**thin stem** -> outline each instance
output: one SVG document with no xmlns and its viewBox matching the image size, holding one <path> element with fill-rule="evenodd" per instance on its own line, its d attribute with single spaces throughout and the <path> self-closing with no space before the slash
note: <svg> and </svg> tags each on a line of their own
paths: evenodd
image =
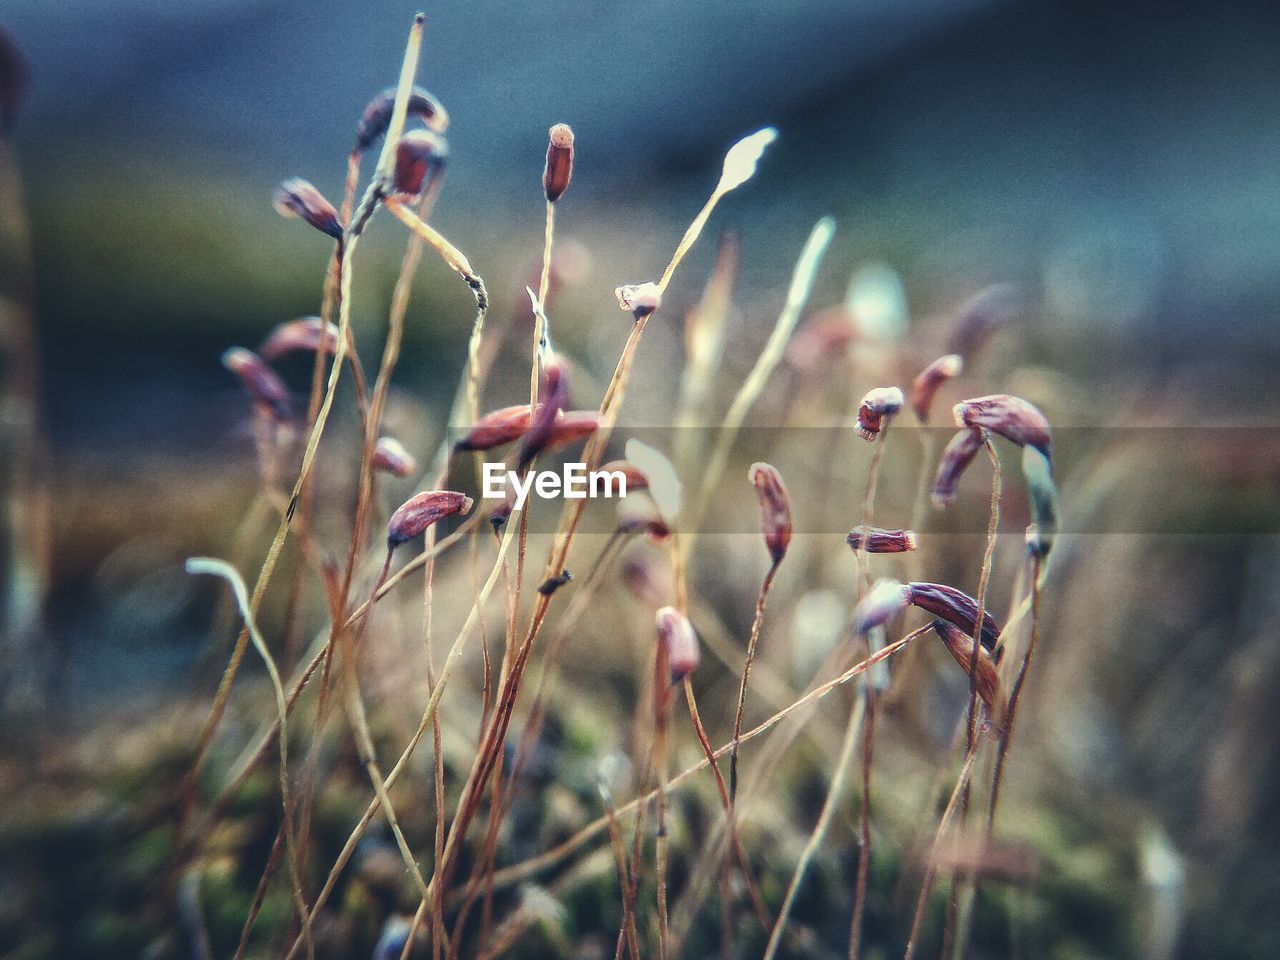
<svg viewBox="0 0 1280 960">
<path fill-rule="evenodd" d="M 1005 726 L 998 745 L 991 790 L 987 829 L 989 836 L 994 830 L 994 826 L 1007 757 L 1014 731 L 1014 725 L 1023 687 L 1038 642 L 1039 632 L 1039 613 L 1042 582 L 1042 558 L 1037 554 L 1033 554 L 1032 559 L 1030 631 L 1028 645 L 1010 694 Z"/>
<path fill-rule="evenodd" d="M 938 829 L 928 857 L 924 881 L 918 898 L 912 926 L 903 960 L 913 960 L 928 901 L 937 873 L 937 855 L 943 838 L 957 807 L 960 795 L 970 782 L 970 777 L 975 758 L 974 753 L 969 753 L 966 757 L 955 786 L 939 823 Z"/>
<path fill-rule="evenodd" d="M 732 809 L 736 803 L 738 780 L 738 758 L 744 714 L 745 701 L 752 667 L 755 657 L 769 593 L 779 568 L 779 561 L 775 560 L 771 565 L 763 580 L 758 596 L 743 669 L 735 713 L 733 732 L 733 746 L 730 762 L 729 799 L 732 818 Z"/>
<path fill-rule="evenodd" d="M 883 661 L 932 628 L 922 627 L 886 646 L 876 654 L 866 658 L 830 680 L 814 688 L 752 729 L 743 733 L 740 739 L 745 743 L 765 734 L 794 713 L 803 709 L 860 676 L 868 669 Z M 607 827 L 607 818 L 602 817 L 588 824 L 572 836 L 553 848 L 525 861 L 495 872 L 494 879 L 495 887 L 502 887 L 519 882 L 561 861 Z M 705 757 L 668 780 L 668 789 L 684 784 L 708 766 L 709 760 Z M 658 792 L 654 789 L 617 808 L 618 816 L 624 816 L 655 800 Z M 732 752 L 731 741 L 714 750 L 713 757 L 718 760 Z"/>
</svg>

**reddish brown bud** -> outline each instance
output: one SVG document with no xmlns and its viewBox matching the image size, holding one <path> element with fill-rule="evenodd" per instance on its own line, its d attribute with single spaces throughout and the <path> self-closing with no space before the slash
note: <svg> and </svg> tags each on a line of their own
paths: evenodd
<svg viewBox="0 0 1280 960">
<path fill-rule="evenodd" d="M 466 513 L 471 509 L 473 502 L 471 498 L 461 493 L 449 491 L 426 491 L 413 496 L 398 508 L 389 518 L 387 543 L 389 551 L 420 534 L 430 526 L 447 517 Z"/>
<path fill-rule="evenodd" d="M 377 441 L 373 459 L 373 466 L 375 470 L 389 473 L 399 478 L 404 478 L 415 472 L 417 466 L 415 458 L 409 453 L 399 441 L 391 437 L 383 436 Z"/>
<path fill-rule="evenodd" d="M 566 365 L 559 358 L 553 357 L 542 366 L 538 395 L 539 400 L 535 413 L 521 443 L 518 460 L 519 467 L 523 467 L 529 463 L 545 449 L 551 440 L 553 432 L 568 396 L 568 373 Z"/>
<path fill-rule="evenodd" d="M 749 478 L 755 489 L 760 504 L 762 519 L 762 531 L 766 545 L 774 564 L 781 563 L 792 537 L 792 515 L 789 495 L 786 486 L 777 470 L 767 463 L 758 462 L 749 467 Z"/>
<path fill-rule="evenodd" d="M 1021 298 L 1016 288 L 1007 284 L 996 284 L 981 290 L 963 305 L 949 345 L 949 351 L 963 356 L 971 360 L 986 344 L 994 333 L 1011 321 L 1021 307 Z"/>
<path fill-rule="evenodd" d="M 854 631 L 863 636 L 876 627 L 882 627 L 904 610 L 909 601 L 910 592 L 908 587 L 892 579 L 881 579 L 876 582 L 857 605 L 853 614 Z"/>
<path fill-rule="evenodd" d="M 618 524 L 618 532 L 629 534 L 643 534 L 651 543 L 658 544 L 666 542 L 670 536 L 670 526 L 650 499 L 628 497 L 619 501 L 617 508 Z"/>
<path fill-rule="evenodd" d="M 893 416 L 901 409 L 904 401 L 902 391 L 896 387 L 881 387 L 872 389 L 863 398 L 860 404 L 858 414 L 858 432 L 865 440 L 873 441 L 881 431 L 884 420 Z"/>
<path fill-rule="evenodd" d="M 919 422 L 923 424 L 928 422 L 934 398 L 938 390 L 944 383 L 958 375 L 963 367 L 962 357 L 958 354 L 949 354 L 936 360 L 925 368 L 914 380 L 911 389 L 911 406 Z"/>
<path fill-rule="evenodd" d="M 977 612 L 977 603 L 972 597 L 953 587 L 934 583 L 912 582 L 908 584 L 909 603 L 946 620 L 972 635 L 976 624 Z M 984 610 L 981 637 L 982 646 L 993 650 L 1000 637 L 1000 628 L 992 616 Z"/>
<path fill-rule="evenodd" d="M 976 429 L 965 429 L 956 434 L 947 445 L 940 461 L 932 492 L 932 501 L 935 507 L 940 509 L 952 503 L 956 496 L 960 476 L 972 461 L 983 445 L 982 434 Z"/>
<path fill-rule="evenodd" d="M 549 129 L 549 141 L 543 177 L 544 192 L 548 201 L 554 203 L 562 196 L 569 186 L 572 175 L 574 148 L 574 135 L 570 127 L 563 123 L 557 123 Z"/>
<path fill-rule="evenodd" d="M 860 525 L 853 528 L 847 536 L 847 544 L 855 551 L 864 551 L 868 553 L 899 553 L 915 550 L 917 546 L 916 534 L 911 530 L 886 529 Z"/>
<path fill-rule="evenodd" d="M 666 606 L 657 611 L 656 622 L 659 641 L 664 646 L 672 684 L 681 683 L 700 663 L 700 651 L 697 635 L 690 621 L 674 607 Z"/>
<path fill-rule="evenodd" d="M 327 354 L 332 355 L 336 350 L 339 328 L 334 323 L 324 324 L 319 317 L 306 317 L 277 325 L 263 342 L 258 352 L 266 361 L 273 362 L 290 353 L 297 352 L 315 352 L 320 348 L 322 340 Z"/>
<path fill-rule="evenodd" d="M 396 194 L 415 197 L 442 171 L 448 152 L 447 143 L 444 138 L 429 130 L 417 129 L 405 133 L 396 144 L 395 161 L 392 177 L 392 189 Z"/>
<path fill-rule="evenodd" d="M 787 350 L 787 358 L 792 365 L 803 370 L 812 369 L 829 357 L 844 355 L 858 335 L 852 315 L 842 304 L 824 309 L 803 325 L 789 343 Z"/>
<path fill-rule="evenodd" d="M 546 449 L 556 449 L 588 437 L 598 429 L 600 420 L 599 412 L 591 409 L 582 411 L 562 411 L 553 425 L 547 443 Z"/>
<path fill-rule="evenodd" d="M 396 88 L 391 86 L 379 94 L 368 104 L 357 127 L 356 150 L 362 152 L 387 131 L 394 107 Z M 416 86 L 409 97 L 407 115 L 419 117 L 427 127 L 438 133 L 443 133 L 448 126 L 449 118 L 444 108 L 430 93 Z"/>
<path fill-rule="evenodd" d="M 1048 421 L 1036 407 L 1021 398 L 1008 395 L 991 395 L 963 401 L 955 405 L 954 414 L 957 425 L 976 428 L 984 428 L 1003 437 L 1020 446 L 1030 446 L 1039 450 L 1047 458 L 1051 458 L 1051 430 Z"/>
<path fill-rule="evenodd" d="M 334 207 L 311 183 L 301 178 L 291 178 L 282 182 L 274 194 L 273 205 L 278 214 L 287 218 L 300 218 L 316 229 L 336 239 L 342 239 L 343 230 Z"/>
<path fill-rule="evenodd" d="M 496 532 L 506 523 L 514 509 L 517 495 L 513 485 L 507 484 L 506 493 L 502 502 L 493 507 L 488 516 L 489 521 Z"/>
<path fill-rule="evenodd" d="M 222 362 L 225 368 L 237 376 L 258 407 L 279 421 L 288 420 L 291 414 L 288 389 L 278 375 L 256 354 L 244 348 L 234 346 L 223 353 Z"/>
<path fill-rule="evenodd" d="M 530 411 L 529 404 L 524 403 L 498 409 L 482 417 L 474 424 L 463 438 L 456 443 L 455 449 L 461 451 L 484 451 L 503 445 L 521 437 L 528 428 Z"/>
<path fill-rule="evenodd" d="M 662 299 L 662 290 L 656 282 L 646 282 L 644 283 L 620 286 L 615 289 L 615 295 L 618 300 L 620 308 L 631 313 L 638 320 L 653 313 L 660 307 Z"/>
<path fill-rule="evenodd" d="M 637 491 L 648 489 L 649 483 L 647 475 L 634 464 L 626 460 L 614 460 L 600 467 L 600 473 L 620 473 L 625 477 L 627 494 Z"/>
<path fill-rule="evenodd" d="M 988 716 L 996 728 L 1004 727 L 1005 703 L 996 662 L 991 653 L 980 645 L 976 667 L 976 684 L 978 694 L 987 710 Z M 967 675 L 971 669 L 974 646 L 973 638 L 951 622 L 939 619 L 933 622 L 933 628 L 957 663 Z"/>
</svg>

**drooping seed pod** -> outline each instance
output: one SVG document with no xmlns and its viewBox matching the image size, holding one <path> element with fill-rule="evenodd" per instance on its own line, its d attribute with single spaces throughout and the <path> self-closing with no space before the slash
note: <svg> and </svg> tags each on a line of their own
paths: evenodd
<svg viewBox="0 0 1280 960">
<path fill-rule="evenodd" d="M 624 477 L 628 494 L 637 491 L 646 490 L 649 485 L 648 478 L 639 467 L 627 460 L 616 460 L 608 463 L 599 468 L 599 472 L 610 474 L 620 474 Z"/>
<path fill-rule="evenodd" d="M 567 124 L 558 123 L 549 128 L 549 141 L 543 176 L 544 193 L 548 202 L 554 203 L 564 194 L 571 182 L 574 154 L 574 135 L 572 130 Z"/>
<path fill-rule="evenodd" d="M 894 387 L 879 387 L 871 390 L 861 400 L 858 412 L 858 433 L 867 441 L 873 441 L 880 432 L 885 419 L 894 416 L 901 408 L 904 402 L 904 397 L 901 389 Z"/>
<path fill-rule="evenodd" d="M 679 516 L 683 496 L 682 485 L 678 475 L 669 459 L 659 451 L 635 438 L 630 438 L 624 448 L 626 458 L 638 467 L 649 480 L 648 493 L 663 517 L 670 522 Z"/>
<path fill-rule="evenodd" d="M 965 429 L 957 433 L 948 443 L 941 457 L 931 496 L 932 502 L 935 508 L 941 509 L 953 502 L 957 493 L 960 476 L 973 460 L 983 445 L 982 432 L 976 429 Z"/>
<path fill-rule="evenodd" d="M 421 534 L 429 527 L 443 519 L 468 512 L 473 504 L 472 499 L 464 494 L 451 491 L 426 491 L 413 496 L 398 508 L 391 516 L 388 523 L 387 547 L 391 550 Z"/>
<path fill-rule="evenodd" d="M 650 500 L 627 497 L 619 500 L 616 510 L 617 514 L 617 529 L 619 533 L 644 535 L 652 544 L 661 544 L 669 540 L 671 533 L 670 526 Z"/>
<path fill-rule="evenodd" d="M 762 531 L 765 543 L 774 564 L 779 564 L 785 555 L 792 536 L 792 515 L 790 499 L 786 486 L 776 468 L 764 462 L 758 462 L 750 466 L 748 476 L 755 489 L 760 504 Z"/>
<path fill-rule="evenodd" d="M 574 579 L 572 574 L 566 569 L 559 574 L 546 579 L 537 589 L 538 594 L 549 597 L 553 595 L 559 588 L 568 584 Z"/>
<path fill-rule="evenodd" d="M 1043 559 L 1051 550 L 1058 526 L 1057 489 L 1053 478 L 1051 464 L 1048 458 L 1035 447 L 1027 446 L 1023 448 L 1022 471 L 1026 483 L 1033 522 L 1027 529 L 1027 546 L 1032 555 Z"/>
<path fill-rule="evenodd" d="M 238 378 L 257 406 L 278 421 L 285 421 L 290 418 L 291 410 L 288 387 L 261 357 L 248 349 L 233 346 L 222 354 L 222 365 Z"/>
<path fill-rule="evenodd" d="M 397 89 L 390 86 L 372 99 L 366 108 L 357 128 L 355 150 L 363 152 L 388 130 L 393 110 Z M 413 87 L 407 106 L 407 115 L 419 117 L 426 126 L 437 133 L 444 133 L 449 123 L 448 115 L 443 106 L 429 93 L 420 87 Z"/>
<path fill-rule="evenodd" d="M 622 310 L 631 312 L 634 318 L 638 320 L 653 313 L 660 307 L 662 300 L 662 290 L 656 282 L 649 282 L 620 286 L 615 289 L 615 294 Z"/>
<path fill-rule="evenodd" d="M 907 586 L 897 581 L 885 578 L 876 581 L 855 608 L 853 615 L 853 626 L 856 633 L 864 635 L 874 628 L 883 626 L 903 611 L 909 603 L 910 592 Z"/>
<path fill-rule="evenodd" d="M 972 635 L 975 629 L 978 606 L 976 600 L 958 589 L 942 584 L 910 581 L 907 585 L 909 603 L 949 622 Z M 990 613 L 984 610 L 981 637 L 981 644 L 988 649 L 994 649 L 1002 630 Z"/>
<path fill-rule="evenodd" d="M 672 685 L 682 682 L 700 663 L 700 648 L 696 632 L 688 618 L 673 607 L 667 606 L 657 610 L 656 623 L 659 642 L 665 647 Z"/>
<path fill-rule="evenodd" d="M 547 447 L 568 396 L 568 368 L 559 357 L 553 356 L 542 365 L 538 395 L 539 401 L 533 417 L 521 443 L 517 464 L 522 468 L 529 463 Z"/>
<path fill-rule="evenodd" d="M 276 190 L 273 199 L 273 205 L 278 214 L 287 218 L 299 218 L 314 228 L 336 239 L 342 239 L 343 230 L 334 207 L 308 180 L 294 177 L 283 181 Z"/>
<path fill-rule="evenodd" d="M 987 343 L 993 334 L 1010 322 L 1021 308 L 1021 297 L 1017 288 L 1009 284 L 996 284 L 979 291 L 962 306 L 949 345 L 949 352 L 959 354 L 971 361 Z"/>
<path fill-rule="evenodd" d="M 513 484 L 507 484 L 505 495 L 501 503 L 494 506 L 489 512 L 488 519 L 495 532 L 499 531 L 505 525 L 514 509 L 517 495 Z"/>
<path fill-rule="evenodd" d="M 417 129 L 407 132 L 397 141 L 395 152 L 395 160 L 392 177 L 392 189 L 394 193 L 407 197 L 417 197 L 443 168 L 448 154 L 448 145 L 443 137 L 429 130 Z"/>
<path fill-rule="evenodd" d="M 319 317 L 306 317 L 280 324 L 273 329 L 257 351 L 267 362 L 273 362 L 293 352 L 314 352 L 320 349 L 322 340 L 327 354 L 333 355 L 336 350 L 339 329 L 335 323 L 324 324 Z"/>
<path fill-rule="evenodd" d="M 900 553 L 917 549 L 917 536 L 912 530 L 890 529 L 859 525 L 853 528 L 847 536 L 847 542 L 852 550 L 870 553 Z"/>
<path fill-rule="evenodd" d="M 853 316 L 845 306 L 837 305 L 822 310 L 803 325 L 789 341 L 786 353 L 789 364 L 801 370 L 811 370 L 829 358 L 843 356 L 858 336 Z"/>
<path fill-rule="evenodd" d="M 997 394 L 962 401 L 953 408 L 956 425 L 965 427 L 984 428 L 1005 438 L 1018 445 L 1034 447 L 1051 460 L 1051 428 L 1046 418 L 1034 405 L 1020 398 L 1004 394 Z"/>
<path fill-rule="evenodd" d="M 522 436 L 529 427 L 530 410 L 528 402 L 501 408 L 481 417 L 455 445 L 456 451 L 486 451 L 513 441 Z"/>
<path fill-rule="evenodd" d="M 721 177 L 716 188 L 716 193 L 725 193 L 743 184 L 755 174 L 758 162 L 767 147 L 777 139 L 778 131 L 772 127 L 766 127 L 738 141 L 727 151 L 723 164 Z"/>
<path fill-rule="evenodd" d="M 384 436 L 377 441 L 373 459 L 373 466 L 375 470 L 387 473 L 399 478 L 404 478 L 415 472 L 417 468 L 416 460 L 399 441 L 392 437 Z"/>
<path fill-rule="evenodd" d="M 958 375 L 963 367 L 963 358 L 958 354 L 950 354 L 939 358 L 923 369 L 913 382 L 911 390 L 911 406 L 919 422 L 923 424 L 928 422 L 936 393 L 944 383 Z"/>
<path fill-rule="evenodd" d="M 552 425 L 545 449 L 549 450 L 558 448 L 588 437 L 598 429 L 600 420 L 598 410 L 582 410 L 580 411 L 561 411 Z"/>
<path fill-rule="evenodd" d="M 1002 728 L 1004 724 L 1005 704 L 996 660 L 988 650 L 979 645 L 976 669 L 976 684 L 978 694 L 987 710 L 988 716 L 995 727 Z M 973 638 L 948 620 L 939 619 L 932 622 L 933 628 L 959 666 L 968 674 L 971 668 L 974 649 Z"/>
</svg>

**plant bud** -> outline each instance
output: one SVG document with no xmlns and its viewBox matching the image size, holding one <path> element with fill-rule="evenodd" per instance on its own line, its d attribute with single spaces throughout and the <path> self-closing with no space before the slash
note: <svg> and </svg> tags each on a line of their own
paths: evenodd
<svg viewBox="0 0 1280 960">
<path fill-rule="evenodd" d="M 777 139 L 778 133 L 774 127 L 766 127 L 740 140 L 729 149 L 724 159 L 721 177 L 716 189 L 718 193 L 727 192 L 743 184 L 755 174 L 758 162 L 767 147 Z"/>
<path fill-rule="evenodd" d="M 538 395 L 539 401 L 533 417 L 521 443 L 518 460 L 520 468 L 526 466 L 547 447 L 568 395 L 568 370 L 563 361 L 554 356 L 542 366 Z"/>
<path fill-rule="evenodd" d="M 934 398 L 938 390 L 944 383 L 958 375 L 963 367 L 963 358 L 958 354 L 949 354 L 936 360 L 925 368 L 914 380 L 911 389 L 911 406 L 918 420 L 922 425 L 928 422 Z"/>
<path fill-rule="evenodd" d="M 599 425 L 599 412 L 594 410 L 562 411 L 552 425 L 545 449 L 556 449 L 587 437 L 594 433 Z"/>
<path fill-rule="evenodd" d="M 869 553 L 900 553 L 917 549 L 917 539 L 915 533 L 909 530 L 889 529 L 860 525 L 853 528 L 847 536 L 847 543 L 855 552 L 862 551 Z"/>
<path fill-rule="evenodd" d="M 314 228 L 338 240 L 342 240 L 343 230 L 334 207 L 310 182 L 300 178 L 291 178 L 282 182 L 274 194 L 273 205 L 278 214 L 287 218 L 300 218 Z"/>
<path fill-rule="evenodd" d="M 986 429 L 1003 437 L 1020 446 L 1030 446 L 1037 449 L 1047 458 L 1051 458 L 1051 430 L 1048 421 L 1036 407 L 1023 399 L 1008 395 L 991 395 L 963 401 L 955 405 L 953 412 L 957 426 L 962 426 Z"/>
<path fill-rule="evenodd" d="M 624 448 L 626 458 L 642 471 L 649 480 L 648 493 L 664 519 L 671 522 L 679 515 L 682 504 L 682 484 L 670 460 L 659 451 L 635 438 L 630 438 Z"/>
<path fill-rule="evenodd" d="M 949 351 L 972 360 L 986 344 L 994 333 L 1011 321 L 1021 307 L 1021 298 L 1016 288 L 1008 284 L 996 284 L 981 290 L 963 305 L 949 345 Z"/>
<path fill-rule="evenodd" d="M 525 433 L 529 425 L 529 403 L 501 408 L 483 416 L 473 424 L 466 435 L 454 445 L 456 451 L 485 451 L 504 445 L 517 439 Z"/>
<path fill-rule="evenodd" d="M 397 91 L 395 87 L 389 87 L 378 95 L 368 104 L 358 125 L 355 148 L 357 152 L 362 152 L 387 131 L 392 114 Z M 444 133 L 449 123 L 448 114 L 440 103 L 429 93 L 420 87 L 414 87 L 409 99 L 406 115 L 419 117 L 426 126 L 437 133 Z"/>
<path fill-rule="evenodd" d="M 603 473 L 620 473 L 625 477 L 627 494 L 634 492 L 647 489 L 649 485 L 648 477 L 634 464 L 626 460 L 616 460 L 603 465 L 599 471 Z"/>
<path fill-rule="evenodd" d="M 399 441 L 391 437 L 383 436 L 377 441 L 373 459 L 373 466 L 375 470 L 388 473 L 399 478 L 404 478 L 414 473 L 417 467 L 415 458 L 409 453 Z"/>
<path fill-rule="evenodd" d="M 842 304 L 824 309 L 804 324 L 790 340 L 786 353 L 788 361 L 799 370 L 811 370 L 827 359 L 845 355 L 858 335 L 851 313 Z"/>
<path fill-rule="evenodd" d="M 489 511 L 488 519 L 495 532 L 499 531 L 506 523 L 514 509 L 517 496 L 513 485 L 507 485 L 504 500 Z"/>
<path fill-rule="evenodd" d="M 615 295 L 618 300 L 620 308 L 633 314 L 634 318 L 638 320 L 651 314 L 660 307 L 662 300 L 662 290 L 656 282 L 646 282 L 644 283 L 620 286 L 615 289 Z"/>
<path fill-rule="evenodd" d="M 996 661 L 990 652 L 979 646 L 976 670 L 976 684 L 978 694 L 986 708 L 988 716 L 995 727 L 1002 728 L 1004 724 L 1005 702 Z M 950 622 L 941 619 L 933 621 L 933 628 L 959 666 L 968 676 L 972 663 L 974 643 L 972 637 Z"/>
<path fill-rule="evenodd" d="M 761 510 L 763 538 L 774 564 L 779 564 L 785 555 L 792 537 L 792 514 L 789 495 L 786 486 L 777 470 L 767 463 L 759 462 L 752 465 L 749 470 L 749 479 L 755 488 Z"/>
<path fill-rule="evenodd" d="M 858 414 L 858 432 L 865 440 L 873 441 L 880 432 L 885 418 L 890 418 L 900 410 L 904 402 L 903 392 L 898 387 L 880 387 L 869 391 L 863 398 L 860 404 Z"/>
<path fill-rule="evenodd" d="M 972 635 L 975 629 L 977 614 L 977 602 L 971 597 L 956 588 L 936 583 L 912 582 L 907 585 L 909 603 L 946 620 Z M 981 640 L 983 647 L 993 650 L 1000 637 L 1000 627 L 989 613 L 984 610 Z"/>
<path fill-rule="evenodd" d="M 573 576 L 567 569 L 558 574 L 545 580 L 537 589 L 538 593 L 544 596 L 550 597 L 561 587 L 573 581 Z"/>
<path fill-rule="evenodd" d="M 669 525 L 652 502 L 643 498 L 637 499 L 627 497 L 619 501 L 617 507 L 618 532 L 626 534 L 640 534 L 645 536 L 647 540 L 655 545 L 665 543 L 670 537 L 671 531 Z"/>
<path fill-rule="evenodd" d="M 398 508 L 389 519 L 387 540 L 388 550 L 393 550 L 401 544 L 421 534 L 430 526 L 447 517 L 466 513 L 471 509 L 473 502 L 471 498 L 461 493 L 449 491 L 426 491 L 413 496 Z"/>
<path fill-rule="evenodd" d="M 574 135 L 572 130 L 567 124 L 557 123 L 549 129 L 549 141 L 543 177 L 544 192 L 548 201 L 554 203 L 563 195 L 571 182 L 574 152 Z"/>
<path fill-rule="evenodd" d="M 892 579 L 881 579 L 876 581 L 856 607 L 853 614 L 853 625 L 856 633 L 863 636 L 876 627 L 882 627 L 904 610 L 909 601 L 910 592 L 908 587 Z"/>
<path fill-rule="evenodd" d="M 397 142 L 392 180 L 393 193 L 409 197 L 417 197 L 435 176 L 443 169 L 448 152 L 447 143 L 444 138 L 429 130 L 417 129 L 405 133 Z"/>
<path fill-rule="evenodd" d="M 293 352 L 316 352 L 319 348 L 323 339 L 326 354 L 333 355 L 336 350 L 339 328 L 333 322 L 325 325 L 319 317 L 307 317 L 283 323 L 274 328 L 257 351 L 267 362 L 274 362 Z"/>
<path fill-rule="evenodd" d="M 975 429 L 965 429 L 956 434 L 948 443 L 943 453 L 933 487 L 931 500 L 935 508 L 941 509 L 953 502 L 957 493 L 960 476 L 973 460 L 983 445 L 982 433 Z"/>
<path fill-rule="evenodd" d="M 682 682 L 700 663 L 700 650 L 696 633 L 690 621 L 673 607 L 668 606 L 660 609 L 655 617 L 659 641 L 664 647 L 666 652 L 672 685 Z"/>
<path fill-rule="evenodd" d="M 288 420 L 291 414 L 290 402 L 288 389 L 278 375 L 256 354 L 244 348 L 234 346 L 223 353 L 222 360 L 224 367 L 238 377 L 246 390 L 258 406 L 278 421 Z"/>
<path fill-rule="evenodd" d="M 1027 531 L 1027 547 L 1033 555 L 1043 559 L 1050 552 L 1057 529 L 1057 492 L 1049 459 L 1035 447 L 1028 446 L 1023 448 L 1022 469 L 1027 488 L 1033 522 Z"/>
</svg>

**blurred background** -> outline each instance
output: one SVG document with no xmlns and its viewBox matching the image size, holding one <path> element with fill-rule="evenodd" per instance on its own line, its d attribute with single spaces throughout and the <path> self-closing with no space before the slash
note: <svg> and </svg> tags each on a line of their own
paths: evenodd
<svg viewBox="0 0 1280 960">
<path fill-rule="evenodd" d="M 1090 521 L 1062 589 L 1046 601 L 1051 626 L 1022 747 L 1036 776 L 1023 795 L 1049 799 L 1065 873 L 1062 939 L 1029 947 L 1026 956 L 1269 957 L 1280 955 L 1280 839 L 1272 813 L 1280 799 L 1280 525 L 1280 396 L 1275 388 L 1280 341 L 1280 8 L 1271 3 L 1195 4 L 1005 0 L 807 0 L 771 5 L 661 1 L 507 3 L 430 3 L 420 81 L 450 109 L 450 164 L 434 220 L 487 278 L 498 316 L 516 314 L 542 237 L 541 167 L 548 125 L 568 121 L 577 133 L 577 169 L 558 224 L 571 276 L 554 313 L 559 344 L 604 383 L 626 330 L 612 288 L 657 274 L 714 180 L 725 145 L 765 123 L 781 131 L 760 176 L 718 212 L 711 228 L 739 234 L 741 263 L 725 368 L 748 370 L 776 315 L 795 256 L 815 219 L 831 213 L 840 226 L 809 311 L 841 301 L 851 277 L 893 277 L 914 328 L 943 320 L 990 282 L 1016 283 L 1027 305 L 981 366 L 983 392 L 1020 391 L 1042 403 L 1059 429 L 1081 428 L 1078 481 L 1092 477 Z M 95 780 L 166 756 L 176 770 L 218 676 L 226 638 L 210 643 L 210 601 L 181 570 L 186 555 L 228 552 L 257 480 L 242 396 L 217 359 L 229 344 L 255 345 L 279 321 L 316 312 L 328 242 L 271 211 L 270 192 L 284 176 L 305 176 L 336 201 L 356 121 L 370 97 L 394 79 L 414 4 L 233 0 L 1 0 L 4 149 L 0 286 L 5 492 L 0 710 L 0 956 L 117 955 L 93 930 L 60 941 L 31 917 L 66 917 L 67 852 L 102 845 L 87 820 L 132 798 Z M 441 264 L 428 260 L 419 274 L 389 423 L 426 454 L 451 397 L 471 324 L 470 295 Z M 701 243 L 648 333 L 624 421 L 639 428 L 669 423 L 673 391 L 662 383 L 681 353 L 681 322 L 700 295 L 716 245 Z M 362 247 L 353 318 L 362 353 L 375 357 L 404 239 L 380 220 Z M 1161 428 L 1139 454 L 1115 455 L 1114 428 Z M 487 407 L 511 402 L 524 374 L 514 365 L 492 381 Z M 752 566 L 733 600 L 738 634 L 759 572 Z M 307 367 L 286 371 L 301 392 Z"/>
</svg>

